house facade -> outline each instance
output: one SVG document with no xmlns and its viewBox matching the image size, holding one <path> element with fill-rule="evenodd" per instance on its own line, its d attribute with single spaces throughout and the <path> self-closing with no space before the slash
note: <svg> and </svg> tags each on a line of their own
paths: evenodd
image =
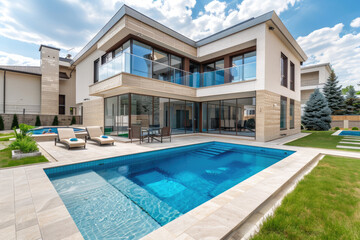
<svg viewBox="0 0 360 240">
<path fill-rule="evenodd" d="M 205 133 L 243 136 L 254 138 L 259 141 L 266 141 L 300 132 L 300 64 L 307 59 L 306 55 L 275 13 L 271 12 L 241 23 L 198 41 L 194 41 L 124 5 L 118 12 L 73 60 L 76 70 L 76 103 L 82 106 L 84 125 L 103 125 L 106 134 L 121 136 L 127 136 L 129 127 L 135 124 L 144 127 L 157 127 L 170 126 L 173 134 Z"/>
<path fill-rule="evenodd" d="M 322 91 L 323 88 L 326 82 L 329 77 L 331 72 L 331 68 L 330 63 L 322 63 L 324 64 L 319 64 L 306 66 L 301 68 L 301 108 L 303 113 L 306 103 L 309 99 L 310 95 L 314 92 L 314 90 L 318 88 Z"/>
</svg>

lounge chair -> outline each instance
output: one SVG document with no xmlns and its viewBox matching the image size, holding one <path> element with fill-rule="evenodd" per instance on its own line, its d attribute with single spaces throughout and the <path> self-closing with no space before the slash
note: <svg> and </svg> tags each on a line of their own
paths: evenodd
<svg viewBox="0 0 360 240">
<path fill-rule="evenodd" d="M 58 128 L 58 136 L 59 137 L 55 138 L 55 147 L 57 143 L 60 143 L 66 146 L 67 146 L 68 149 L 78 147 L 86 147 L 86 143 L 84 140 L 80 139 L 77 138 L 72 128 Z"/>
<path fill-rule="evenodd" d="M 114 145 L 115 141 L 114 139 L 108 136 L 103 135 L 101 128 L 98 126 L 94 126 L 92 127 L 87 127 L 86 129 L 88 134 L 87 139 L 88 140 L 93 141 L 99 144 L 99 145 L 110 144 Z"/>
<path fill-rule="evenodd" d="M 156 133 L 152 135 L 151 136 L 152 142 L 155 138 L 155 140 L 161 142 L 162 144 L 163 140 L 164 139 L 169 138 L 171 143 L 171 128 L 169 127 L 164 127 L 162 128 L 161 128 L 159 133 Z"/>
</svg>

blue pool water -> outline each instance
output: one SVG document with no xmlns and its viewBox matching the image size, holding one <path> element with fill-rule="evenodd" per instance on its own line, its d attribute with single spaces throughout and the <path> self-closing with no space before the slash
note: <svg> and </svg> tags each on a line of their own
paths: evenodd
<svg viewBox="0 0 360 240">
<path fill-rule="evenodd" d="M 360 131 L 341 131 L 339 135 L 342 136 L 360 136 Z"/>
<path fill-rule="evenodd" d="M 43 128 L 38 128 L 32 129 L 28 132 L 33 132 L 31 133 L 35 135 L 39 135 L 46 133 L 56 133 L 56 134 L 58 133 L 57 129 L 59 128 L 55 127 L 45 127 Z M 74 132 L 84 131 L 84 129 L 77 128 L 73 128 Z"/>
<path fill-rule="evenodd" d="M 212 142 L 188 146 L 155 151 L 112 158 L 47 169 L 45 171 L 59 194 L 85 239 L 138 239 L 207 201 L 260 171 L 288 156 L 294 152 L 280 150 L 217 142 Z"/>
</svg>

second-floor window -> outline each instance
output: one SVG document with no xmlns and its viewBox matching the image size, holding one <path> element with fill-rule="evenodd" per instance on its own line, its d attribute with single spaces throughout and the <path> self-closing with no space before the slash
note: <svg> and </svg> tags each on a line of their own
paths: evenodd
<svg viewBox="0 0 360 240">
<path fill-rule="evenodd" d="M 94 61 L 94 83 L 98 82 L 99 80 L 99 59 L 98 59 Z"/>
<path fill-rule="evenodd" d="M 295 90 L 295 67 L 294 63 L 290 62 L 290 90 L 296 91 Z"/>
<path fill-rule="evenodd" d="M 288 59 L 282 52 L 281 54 L 281 86 L 287 87 L 288 85 Z"/>
<path fill-rule="evenodd" d="M 244 54 L 233 57 L 232 58 L 232 69 L 230 70 L 231 78 L 232 76 L 231 82 L 235 82 L 254 79 L 256 78 L 256 51 L 252 51 Z"/>
</svg>

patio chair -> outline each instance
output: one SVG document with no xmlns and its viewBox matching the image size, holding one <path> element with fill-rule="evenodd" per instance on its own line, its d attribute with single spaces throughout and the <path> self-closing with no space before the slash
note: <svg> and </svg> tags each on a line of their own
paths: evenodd
<svg viewBox="0 0 360 240">
<path fill-rule="evenodd" d="M 147 137 L 147 135 L 143 135 L 142 130 L 142 129 L 141 125 L 131 125 L 130 132 L 130 136 L 131 142 L 132 144 L 133 139 L 139 139 L 140 145 L 141 143 L 142 142 L 143 142 L 145 137 Z"/>
<path fill-rule="evenodd" d="M 161 142 L 162 144 L 163 140 L 164 139 L 169 138 L 171 143 L 171 128 L 169 127 L 164 127 L 160 129 L 159 133 L 156 133 L 152 135 L 151 136 L 152 142 L 155 138 L 155 140 Z"/>
<path fill-rule="evenodd" d="M 93 126 L 91 127 L 87 127 L 86 129 L 88 134 L 87 139 L 88 140 L 93 141 L 99 144 L 100 145 L 110 144 L 114 145 L 115 141 L 114 139 L 108 136 L 103 135 L 101 128 L 98 126 Z"/>
<path fill-rule="evenodd" d="M 56 139 L 55 137 L 55 147 L 57 143 L 60 143 L 64 145 L 69 149 L 77 147 L 82 147 L 86 148 L 86 141 L 77 138 L 72 128 L 58 128 L 58 135 Z"/>
</svg>

